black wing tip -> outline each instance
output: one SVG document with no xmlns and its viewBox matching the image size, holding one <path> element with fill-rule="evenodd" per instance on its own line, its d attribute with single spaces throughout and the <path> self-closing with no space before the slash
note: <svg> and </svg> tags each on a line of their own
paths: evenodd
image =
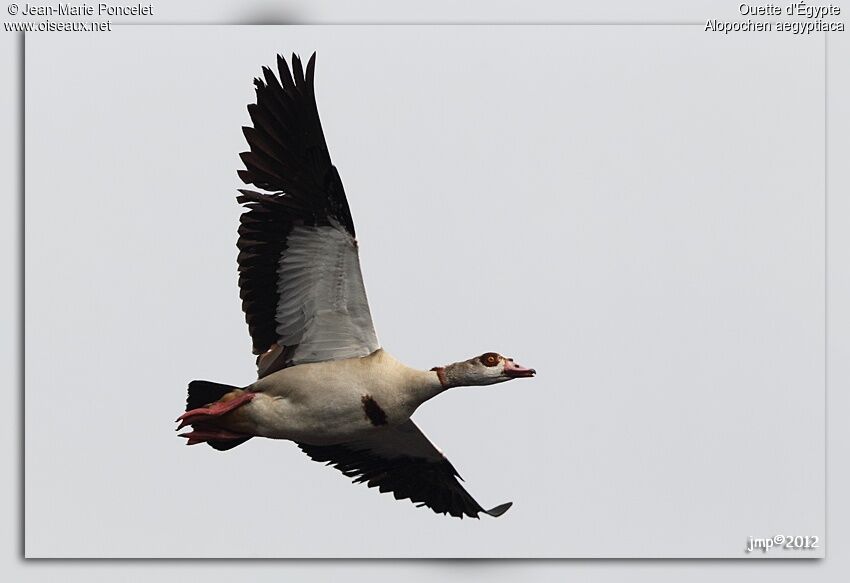
<svg viewBox="0 0 850 583">
<path fill-rule="evenodd" d="M 506 511 L 512 507 L 513 502 L 507 502 L 493 508 L 489 510 L 484 510 L 484 513 L 492 517 L 497 518 L 503 515 Z"/>
<path fill-rule="evenodd" d="M 306 82 L 308 89 L 312 92 L 314 88 L 315 65 L 316 55 L 316 51 L 314 51 L 310 57 L 307 63 L 306 68 Z"/>
<path fill-rule="evenodd" d="M 303 87 L 305 84 L 304 69 L 300 58 L 297 54 L 293 52 L 292 55 L 292 68 L 293 78 L 295 82 L 296 87 Z"/>
<path fill-rule="evenodd" d="M 302 63 L 301 57 L 297 53 L 292 52 L 289 60 L 280 53 L 276 54 L 276 59 L 281 80 L 285 83 L 284 77 L 293 81 L 296 86 L 305 84 L 305 69 Z M 316 61 L 317 51 L 314 50 L 307 61 L 306 70 L 306 80 L 311 82 Z M 264 75 L 272 73 L 269 67 L 262 67 Z M 263 84 L 261 79 L 257 78 L 254 84 Z"/>
<path fill-rule="evenodd" d="M 277 53 L 276 56 L 277 59 L 285 60 L 285 58 L 281 53 Z M 297 54 L 293 51 L 291 54 L 292 59 L 293 58 L 299 58 Z M 311 55 L 311 59 L 316 57 L 317 50 L 316 52 L 315 49 Z"/>
</svg>

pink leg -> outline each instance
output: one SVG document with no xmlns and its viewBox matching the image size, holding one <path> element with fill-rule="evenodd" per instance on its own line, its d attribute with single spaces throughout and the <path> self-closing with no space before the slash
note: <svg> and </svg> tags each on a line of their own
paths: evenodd
<svg viewBox="0 0 850 583">
<path fill-rule="evenodd" d="M 205 407 L 193 409 L 182 414 L 176 421 L 180 421 L 179 429 L 187 425 L 206 420 L 223 415 L 251 401 L 255 393 L 245 392 L 236 396 L 225 402 L 221 401 L 217 401 Z"/>
</svg>

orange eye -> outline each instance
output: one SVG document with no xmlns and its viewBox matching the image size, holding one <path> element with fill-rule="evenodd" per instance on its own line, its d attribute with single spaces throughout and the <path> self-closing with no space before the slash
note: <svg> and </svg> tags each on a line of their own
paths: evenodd
<svg viewBox="0 0 850 583">
<path fill-rule="evenodd" d="M 499 355 L 493 352 L 489 352 L 482 355 L 479 359 L 482 364 L 488 367 L 492 367 L 497 365 L 499 363 L 500 359 Z"/>
</svg>

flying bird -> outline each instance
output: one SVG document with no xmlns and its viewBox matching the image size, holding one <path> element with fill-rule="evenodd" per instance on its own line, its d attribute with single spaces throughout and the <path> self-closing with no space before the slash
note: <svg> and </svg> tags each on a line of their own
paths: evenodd
<svg viewBox="0 0 850 583">
<path fill-rule="evenodd" d="M 255 78 L 256 102 L 247 107 L 253 125 L 242 129 L 251 150 L 240 155 L 246 169 L 237 172 L 243 182 L 259 190 L 239 190 L 238 202 L 248 209 L 241 215 L 237 246 L 240 296 L 257 361 L 258 379 L 244 388 L 198 380 L 190 382 L 185 413 L 178 418 L 188 445 L 206 443 L 217 450 L 228 450 L 256 437 L 291 440 L 312 459 L 332 465 L 350 478 L 441 513 L 457 517 L 500 516 L 513 504 L 508 502 L 486 510 L 462 487 L 457 470 L 410 419 L 421 404 L 453 387 L 487 385 L 535 375 L 535 371 L 493 351 L 426 371 L 406 366 L 381 348 L 375 333 L 361 273 L 355 229 L 340 177 L 331 160 L 318 114 L 314 90 L 315 52 L 304 70 L 298 56 L 292 55 L 292 69 L 283 57 L 277 56 L 278 77 L 267 67 L 262 68 L 263 79 Z"/>
</svg>

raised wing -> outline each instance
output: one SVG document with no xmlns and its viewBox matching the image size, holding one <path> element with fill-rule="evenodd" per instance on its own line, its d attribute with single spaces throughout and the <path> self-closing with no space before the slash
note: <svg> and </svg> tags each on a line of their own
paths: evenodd
<svg viewBox="0 0 850 583">
<path fill-rule="evenodd" d="M 435 512 L 462 518 L 466 516 L 477 518 L 481 512 L 494 517 L 501 516 L 513 504 L 509 502 L 487 510 L 477 503 L 459 482 L 460 476 L 452 465 L 411 420 L 403 425 L 385 428 L 375 432 L 375 436 L 350 443 L 326 446 L 317 446 L 299 443 L 299 447 L 315 461 L 326 462 L 341 471 L 344 475 L 354 478 L 355 483 L 365 482 L 368 487 L 377 487 L 382 492 L 392 492 L 396 499 L 408 499 L 420 506 L 427 506 Z"/>
<path fill-rule="evenodd" d="M 330 158 L 316 106 L 313 81 L 315 52 L 307 64 L 305 77 L 299 57 L 292 55 L 292 74 L 285 59 L 277 57 L 279 80 L 269 68 L 263 67 L 263 79 L 255 79 L 257 102 L 247 107 L 254 126 L 242 128 L 251 150 L 239 155 L 247 168 L 238 172 L 241 180 L 264 191 L 242 190 L 237 200 L 249 209 L 240 218 L 238 255 L 240 295 L 258 363 L 260 377 L 284 367 L 302 363 L 366 356 L 379 348 L 362 280 L 355 231 L 340 177 Z"/>
</svg>

